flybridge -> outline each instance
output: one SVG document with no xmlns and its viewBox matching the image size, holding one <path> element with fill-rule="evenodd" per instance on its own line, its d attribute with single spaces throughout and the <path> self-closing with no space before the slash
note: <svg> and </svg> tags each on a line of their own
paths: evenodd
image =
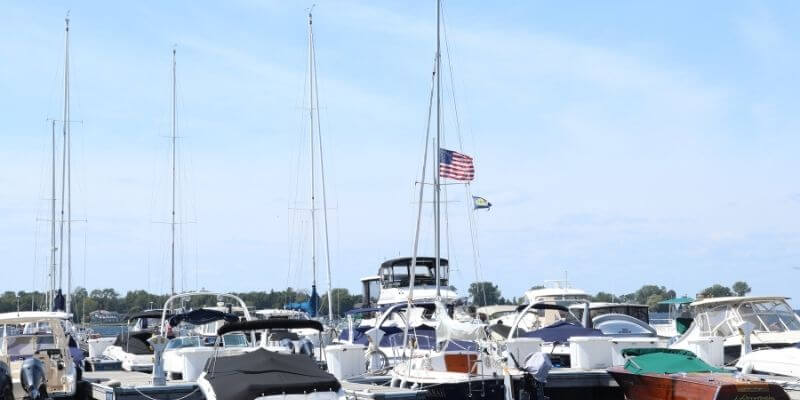
<svg viewBox="0 0 800 400">
<path fill-rule="evenodd" d="M 394 304 L 408 301 L 408 294 L 411 284 L 411 257 L 404 257 L 389 260 L 381 264 L 377 276 L 368 277 L 362 279 L 364 299 L 363 307 Z M 436 298 L 436 259 L 432 257 L 417 257 L 414 271 L 414 286 L 413 301 L 430 300 Z M 444 302 L 453 302 L 457 297 L 455 289 L 449 286 L 449 266 L 448 259 L 440 259 L 439 277 L 440 297 Z"/>
</svg>

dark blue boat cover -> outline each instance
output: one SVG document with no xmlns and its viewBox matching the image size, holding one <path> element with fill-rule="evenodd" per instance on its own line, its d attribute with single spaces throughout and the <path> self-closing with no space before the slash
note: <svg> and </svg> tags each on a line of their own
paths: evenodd
<svg viewBox="0 0 800 400">
<path fill-rule="evenodd" d="M 169 318 L 169 322 L 170 326 L 174 327 L 178 325 L 182 322 L 186 322 L 193 325 L 202 325 L 221 320 L 225 320 L 227 322 L 238 322 L 239 318 L 237 315 L 209 309 L 199 308 L 186 313 L 177 314 Z"/>
<path fill-rule="evenodd" d="M 434 348 L 436 339 L 435 328 L 425 325 L 421 325 L 415 328 L 409 329 L 409 336 L 416 338 L 418 348 L 423 349 L 430 349 Z M 381 347 L 393 347 L 402 346 L 403 342 L 404 328 L 396 327 L 381 327 L 380 329 L 385 333 L 379 345 Z M 369 341 L 365 332 L 373 327 L 356 327 L 353 338 L 353 343 L 365 345 L 369 345 Z M 349 330 L 345 327 L 338 338 L 343 341 L 349 340 Z"/>
<path fill-rule="evenodd" d="M 521 336 L 541 339 L 545 342 L 566 343 L 570 337 L 589 336 L 604 336 L 602 332 L 596 329 L 586 328 L 578 324 L 563 321 L 559 321 L 551 325 L 537 330 L 524 333 Z"/>
</svg>

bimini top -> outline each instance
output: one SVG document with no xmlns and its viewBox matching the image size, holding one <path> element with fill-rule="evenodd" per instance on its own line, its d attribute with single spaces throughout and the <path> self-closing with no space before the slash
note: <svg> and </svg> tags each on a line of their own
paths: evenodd
<svg viewBox="0 0 800 400">
<path fill-rule="evenodd" d="M 411 264 L 412 257 L 402 257 L 400 258 L 391 259 L 386 261 L 381 264 L 381 268 L 386 267 L 397 265 L 403 265 L 407 266 Z M 435 263 L 435 257 L 416 257 L 416 264 L 419 266 L 433 266 Z M 448 259 L 440 257 L 440 266 L 448 266 Z"/>
<path fill-rule="evenodd" d="M 205 368 L 206 373 L 205 378 L 213 389 L 217 399 L 236 400 L 248 400 L 273 395 L 307 394 L 315 392 L 338 392 L 341 386 L 337 379 L 317 366 L 314 360 L 305 355 L 297 354 L 282 354 L 261 349 L 235 356 L 219 357 L 208 361 Z"/>
<path fill-rule="evenodd" d="M 245 331 L 280 329 L 303 329 L 307 328 L 317 330 L 321 332 L 324 328 L 320 322 L 315 320 L 283 319 L 268 319 L 264 320 L 256 320 L 239 322 L 227 323 L 218 329 L 217 333 L 218 337 L 230 332 Z"/>
<path fill-rule="evenodd" d="M 553 324 L 537 330 L 526 332 L 521 335 L 523 337 L 540 338 L 543 342 L 562 343 L 567 343 L 571 337 L 598 336 L 604 336 L 602 332 L 598 329 L 586 328 L 578 324 L 562 321 L 560 321 Z"/>
<path fill-rule="evenodd" d="M 729 297 L 718 297 L 705 299 L 694 302 L 690 304 L 693 307 L 716 304 L 723 304 L 747 302 L 779 301 L 785 301 L 790 299 L 789 297 L 781 296 L 733 296 Z"/>
<path fill-rule="evenodd" d="M 143 312 L 128 315 L 126 318 L 127 321 L 131 321 L 137 319 L 143 319 L 147 318 L 158 319 L 160 320 L 162 318 L 163 310 L 148 310 Z M 171 314 L 168 310 L 166 314 L 169 317 Z"/>
<path fill-rule="evenodd" d="M 202 325 L 222 320 L 229 322 L 238 322 L 239 318 L 237 315 L 223 312 L 221 311 L 209 309 L 199 308 L 186 313 L 177 314 L 169 318 L 169 322 L 170 326 L 174 327 L 178 325 L 182 322 L 186 322 L 193 325 Z"/>
<path fill-rule="evenodd" d="M 73 317 L 71 313 L 59 312 L 35 311 L 26 311 L 24 312 L 9 312 L 0 314 L 0 324 L 19 324 L 47 320 L 69 320 Z"/>
</svg>

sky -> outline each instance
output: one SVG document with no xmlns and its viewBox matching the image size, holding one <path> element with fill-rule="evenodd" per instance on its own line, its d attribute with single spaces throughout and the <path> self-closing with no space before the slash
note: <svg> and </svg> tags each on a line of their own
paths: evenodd
<svg viewBox="0 0 800 400">
<path fill-rule="evenodd" d="M 797 73 L 800 69 L 800 5 L 792 2 L 527 2 L 445 1 L 442 67 L 443 146 L 475 158 L 476 177 L 468 190 L 493 202 L 491 210 L 471 211 L 465 185 L 448 185 L 443 250 L 455 266 L 450 280 L 463 293 L 476 278 L 496 282 L 505 297 L 519 296 L 531 286 L 566 276 L 572 285 L 591 292 L 630 293 L 644 284 L 659 284 L 691 296 L 711 284 L 747 280 L 755 294 L 800 297 L 800 186 L 797 181 L 800 122 Z M 311 2 L 245 1 L 2 2 L 0 40 L 0 290 L 43 290 L 49 261 L 51 121 L 63 117 L 64 17 L 69 11 L 73 213 L 73 286 L 168 292 L 169 283 L 170 152 L 172 48 L 177 50 L 178 180 L 178 289 L 261 290 L 311 286 L 311 267 L 307 9 Z M 436 42 L 434 2 L 317 1 L 313 10 L 333 286 L 360 291 L 360 277 L 374 275 L 383 260 L 411 254 Z M 430 185 L 426 185 L 419 253 L 433 254 Z M 324 233 L 319 223 L 316 240 L 318 286 L 327 285 Z M 315 168 L 318 191 L 322 172 Z"/>
</svg>

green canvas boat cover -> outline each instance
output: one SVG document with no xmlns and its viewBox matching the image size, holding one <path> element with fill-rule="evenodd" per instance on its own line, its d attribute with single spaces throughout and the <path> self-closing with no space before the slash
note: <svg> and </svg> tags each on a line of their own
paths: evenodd
<svg viewBox="0 0 800 400">
<path fill-rule="evenodd" d="M 691 373 L 725 372 L 725 370 L 712 366 L 700 359 L 691 351 L 674 349 L 646 348 L 635 348 L 623 350 L 622 355 L 627 358 L 624 368 L 628 371 L 637 374 L 653 373 L 658 374 Z"/>
</svg>

